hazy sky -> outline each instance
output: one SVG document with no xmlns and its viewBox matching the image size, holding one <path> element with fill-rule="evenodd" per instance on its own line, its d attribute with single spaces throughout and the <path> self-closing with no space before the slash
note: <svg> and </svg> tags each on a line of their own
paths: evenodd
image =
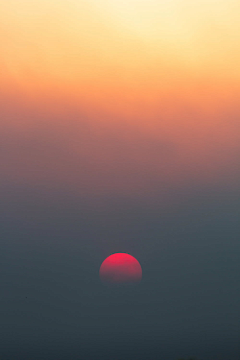
<svg viewBox="0 0 240 360">
<path fill-rule="evenodd" d="M 157 359 L 168 360 L 194 356 L 202 360 L 240 360 L 240 355 L 240 259 L 239 226 L 240 203 L 240 99 L 240 3 L 236 0 L 171 0 L 87 0 L 0 0 L 0 155 L 1 227 L 0 358 L 7 360 L 92 360 L 151 360 Z M 136 257 L 142 266 L 143 280 L 137 287 L 106 287 L 99 280 L 98 271 L 103 260 L 114 252 L 126 252 Z"/>
</svg>

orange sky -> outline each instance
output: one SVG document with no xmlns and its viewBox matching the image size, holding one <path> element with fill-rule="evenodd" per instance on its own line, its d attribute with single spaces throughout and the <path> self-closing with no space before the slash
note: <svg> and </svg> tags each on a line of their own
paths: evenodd
<svg viewBox="0 0 240 360">
<path fill-rule="evenodd" d="M 187 0 L 160 1 L 154 0 L 90 0 L 86 1 L 68 0 L 22 0 L 0 0 L 1 85 L 0 90 L 1 133 L 3 148 L 3 180 L 17 183 L 72 187 L 82 193 L 115 192 L 133 193 L 165 191 L 166 188 L 194 183 L 210 183 L 223 182 L 231 186 L 239 181 L 238 161 L 240 153 L 239 105 L 240 83 L 240 5 L 238 0 L 198 0 L 194 2 Z"/>
</svg>

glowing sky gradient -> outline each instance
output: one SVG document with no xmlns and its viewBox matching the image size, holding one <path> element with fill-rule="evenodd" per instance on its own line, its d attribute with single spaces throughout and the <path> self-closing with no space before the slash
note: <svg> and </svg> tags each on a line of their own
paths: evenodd
<svg viewBox="0 0 240 360">
<path fill-rule="evenodd" d="M 0 210 L 1 226 L 0 249 L 1 278 L 0 315 L 1 322 L 0 359 L 17 360 L 102 360 L 197 359 L 239 360 L 240 246 L 240 165 L 240 0 L 0 0 Z M 99 278 L 99 270 L 104 259 L 115 253 L 129 253 L 142 264 L 143 276 L 137 286 L 105 286 Z M 141 271 L 138 266 L 136 279 L 140 280 Z"/>
<path fill-rule="evenodd" d="M 3 183 L 69 188 L 84 194 L 114 193 L 121 194 L 164 193 L 170 189 L 197 184 L 220 184 L 228 187 L 237 186 L 239 179 L 240 131 L 239 127 L 240 61 L 240 4 L 238 0 L 176 0 L 170 1 L 138 0 L 40 0 L 0 0 L 1 81 L 0 86 L 1 100 L 0 104 Z"/>
</svg>

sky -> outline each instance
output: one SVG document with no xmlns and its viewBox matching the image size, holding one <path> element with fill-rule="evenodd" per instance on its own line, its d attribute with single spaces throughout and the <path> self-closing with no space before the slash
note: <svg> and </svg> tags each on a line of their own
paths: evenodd
<svg viewBox="0 0 240 360">
<path fill-rule="evenodd" d="M 193 356 L 200 360 L 240 360 L 240 354 L 240 280 L 239 253 L 240 173 L 239 168 L 240 146 L 240 46 L 240 3 L 236 0 L 127 0 L 21 0 L 0 0 L 0 117 L 1 267 L 0 311 L 1 315 L 0 358 L 11 360 L 31 359 L 63 360 L 67 359 L 106 360 L 176 360 Z M 133 287 L 105 286 L 99 279 L 99 269 L 105 257 L 117 252 L 126 252 L 136 257 L 142 266 L 143 276 L 141 283 Z"/>
</svg>

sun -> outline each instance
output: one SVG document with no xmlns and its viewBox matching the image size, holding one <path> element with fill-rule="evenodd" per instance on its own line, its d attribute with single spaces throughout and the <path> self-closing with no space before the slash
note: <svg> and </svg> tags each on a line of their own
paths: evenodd
<svg viewBox="0 0 240 360">
<path fill-rule="evenodd" d="M 140 264 L 136 258 L 126 253 L 115 253 L 106 258 L 103 262 L 100 268 L 99 273 L 100 278 L 103 282 L 108 283 L 116 284 L 127 283 L 137 283 L 141 281 L 142 275 L 142 269 Z"/>
</svg>

